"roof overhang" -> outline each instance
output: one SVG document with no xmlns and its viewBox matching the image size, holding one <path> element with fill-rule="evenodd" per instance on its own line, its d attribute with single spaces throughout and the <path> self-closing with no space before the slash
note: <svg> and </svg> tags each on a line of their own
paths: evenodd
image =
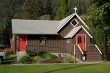
<svg viewBox="0 0 110 73">
<path fill-rule="evenodd" d="M 67 20 L 63 19 L 62 21 L 61 19 L 59 26 L 60 24 L 62 25 L 58 28 L 57 32 L 61 30 L 70 20 L 72 18 L 75 16 L 75 13 L 74 13 L 68 17 Z"/>
<path fill-rule="evenodd" d="M 93 37 L 83 26 L 79 26 L 74 28 L 63 38 L 71 38 L 82 28 L 92 39 Z"/>
<path fill-rule="evenodd" d="M 59 27 L 57 31 L 57 32 L 61 30 L 71 19 L 75 16 L 79 18 L 79 20 L 83 23 L 85 27 L 87 27 L 88 30 L 89 28 L 85 23 L 78 15 L 77 13 L 75 13 L 71 14 L 70 16 L 68 16 L 67 20 L 64 19 L 59 22 L 62 23 L 62 26 Z M 63 20 L 64 20 L 64 21 L 63 22 Z"/>
<path fill-rule="evenodd" d="M 58 35 L 58 33 L 12 33 L 15 35 L 22 35 L 20 34 L 27 35 Z"/>
</svg>

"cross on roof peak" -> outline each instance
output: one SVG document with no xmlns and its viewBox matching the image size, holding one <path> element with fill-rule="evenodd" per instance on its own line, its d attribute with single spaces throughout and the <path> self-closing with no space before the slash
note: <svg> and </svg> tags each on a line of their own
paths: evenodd
<svg viewBox="0 0 110 73">
<path fill-rule="evenodd" d="M 75 7 L 74 9 L 76 14 L 77 8 Z"/>
</svg>

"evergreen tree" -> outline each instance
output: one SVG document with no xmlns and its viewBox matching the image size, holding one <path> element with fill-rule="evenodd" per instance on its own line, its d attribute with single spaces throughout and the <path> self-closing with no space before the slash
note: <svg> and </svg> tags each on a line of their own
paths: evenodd
<svg viewBox="0 0 110 73">
<path fill-rule="evenodd" d="M 93 29 L 95 30 L 92 30 L 93 34 L 95 38 L 96 42 L 98 45 L 102 50 L 105 56 L 103 56 L 107 59 L 110 58 L 110 53 L 109 46 L 106 44 L 110 44 L 108 42 L 110 39 L 110 25 L 109 27 L 110 23 L 110 19 L 109 21 L 110 17 L 110 11 L 109 6 L 110 8 L 110 1 L 108 0 L 91 0 L 92 5 L 89 9 L 87 15 L 87 22 L 89 26 Z"/>
<path fill-rule="evenodd" d="M 52 7 L 51 5 L 52 9 L 52 11 L 51 18 L 54 19 L 55 19 L 55 17 L 57 13 L 57 8 L 58 10 L 60 0 L 51 0 L 52 4 L 51 2 Z"/>
<path fill-rule="evenodd" d="M 4 7 L 0 9 L 2 10 L 0 10 L 2 15 L 2 17 L 0 14 L 1 21 L 0 19 L 0 24 L 2 27 L 1 26 L 0 39 L 0 44 L 4 44 L 4 45 L 9 47 L 10 45 L 10 39 L 12 34 L 10 33 L 12 32 L 11 29 L 12 29 L 11 26 L 11 20 L 13 17 L 16 11 L 19 6 L 24 0 L 0 0 L 0 4 L 2 4 L 0 7 Z"/>
<path fill-rule="evenodd" d="M 78 8 L 78 12 L 76 12 L 80 15 L 82 15 L 86 13 L 87 9 L 88 8 L 90 4 L 88 0 L 60 0 L 59 6 L 56 13 L 58 13 L 56 15 L 56 19 L 59 20 L 73 13 L 73 11 L 74 13 L 73 8 L 76 7 Z"/>
<path fill-rule="evenodd" d="M 68 0 L 60 0 L 60 2 L 58 10 L 56 15 L 56 19 L 59 20 L 60 20 L 67 16 L 67 14 L 68 6 L 67 8 Z"/>
<path fill-rule="evenodd" d="M 22 5 L 23 14 L 23 18 L 28 19 L 39 19 L 37 18 L 43 14 L 42 11 L 43 8 L 41 0 L 25 0 L 25 2 L 23 6 Z"/>
<path fill-rule="evenodd" d="M 80 15 L 86 14 L 86 12 L 88 8 L 90 5 L 89 1 L 87 0 L 72 0 L 72 7 L 71 8 L 73 13 L 73 8 L 75 7 L 79 8 L 78 9 L 77 13 Z"/>
</svg>

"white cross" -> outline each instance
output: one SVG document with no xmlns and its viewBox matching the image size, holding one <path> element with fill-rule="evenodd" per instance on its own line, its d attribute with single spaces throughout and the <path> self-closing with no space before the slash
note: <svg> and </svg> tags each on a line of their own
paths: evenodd
<svg viewBox="0 0 110 73">
<path fill-rule="evenodd" d="M 75 7 L 74 9 L 76 14 L 77 8 Z"/>
</svg>

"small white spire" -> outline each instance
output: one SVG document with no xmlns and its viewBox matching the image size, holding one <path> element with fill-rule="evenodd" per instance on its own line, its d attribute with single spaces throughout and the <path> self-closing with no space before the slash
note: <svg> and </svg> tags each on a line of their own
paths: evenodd
<svg viewBox="0 0 110 73">
<path fill-rule="evenodd" d="M 77 8 L 75 7 L 74 9 L 76 14 Z"/>
</svg>

